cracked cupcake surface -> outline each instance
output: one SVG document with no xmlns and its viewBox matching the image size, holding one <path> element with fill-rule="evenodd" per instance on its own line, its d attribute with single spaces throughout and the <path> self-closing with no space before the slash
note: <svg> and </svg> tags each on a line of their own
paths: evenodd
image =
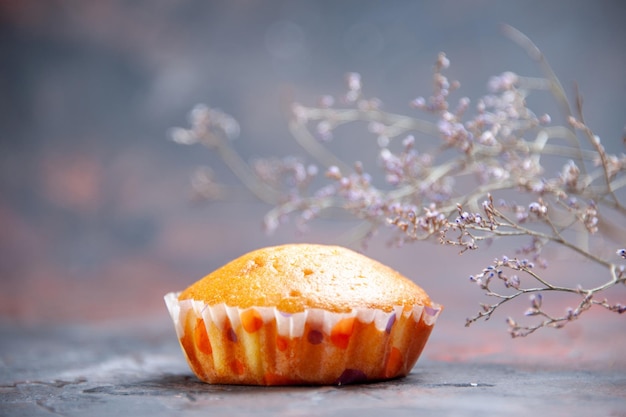
<svg viewBox="0 0 626 417">
<path fill-rule="evenodd" d="M 392 269 L 374 260 L 343 247 L 308 244 L 291 244 L 261 249 L 245 254 L 211 273 L 180 293 L 169 293 L 165 298 L 183 351 L 193 372 L 202 380 L 211 383 L 269 385 L 317 384 L 341 384 L 397 378 L 408 374 L 420 355 L 441 309 L 419 286 Z"/>
</svg>

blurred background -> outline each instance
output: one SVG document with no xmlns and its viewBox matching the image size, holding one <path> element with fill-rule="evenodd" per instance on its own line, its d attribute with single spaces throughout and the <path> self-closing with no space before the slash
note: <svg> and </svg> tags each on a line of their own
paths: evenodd
<svg viewBox="0 0 626 417">
<path fill-rule="evenodd" d="M 217 158 L 204 148 L 176 145 L 167 138 L 168 128 L 187 125 L 187 112 L 198 102 L 222 109 L 239 120 L 243 134 L 233 145 L 245 158 L 304 154 L 290 138 L 287 126 L 289 104 L 294 100 L 312 105 L 320 95 L 343 93 L 345 72 L 356 71 L 362 74 L 366 94 L 378 96 L 388 110 L 405 112 L 410 99 L 431 93 L 431 69 L 438 52 L 445 51 L 452 62 L 448 75 L 461 81 L 461 94 L 475 98 L 484 93 L 489 77 L 510 69 L 524 75 L 540 75 L 533 62 L 498 30 L 501 23 L 510 24 L 528 35 L 539 46 L 570 93 L 576 81 L 584 98 L 586 120 L 611 152 L 623 152 L 621 140 L 626 119 L 626 9 L 621 1 L 540 1 L 508 2 L 481 0 L 449 1 L 307 1 L 201 0 L 19 1 L 1 0 L 0 7 L 0 318 L 22 324 L 103 321 L 150 316 L 168 320 L 162 297 L 167 292 L 183 288 L 234 257 L 258 247 L 293 241 L 337 242 L 338 235 L 333 225 L 322 225 L 303 236 L 287 225 L 270 237 L 260 227 L 267 206 L 251 201 L 218 202 L 201 205 L 190 203 L 189 175 L 196 166 L 209 164 L 223 182 L 237 184 Z M 490 263 L 492 255 L 471 254 L 458 258 L 455 250 L 426 243 L 392 250 L 382 242 L 373 242 L 366 254 L 385 262 L 419 282 L 438 301 L 446 305 L 440 340 L 469 334 L 463 319 L 475 312 L 480 293 L 465 278 Z M 595 338 L 597 327 L 576 323 L 562 333 L 567 341 L 594 340 L 596 352 L 616 353 Z M 589 315 L 600 322 L 625 330 L 623 317 L 602 311 Z M 555 273 L 572 274 L 572 265 L 555 262 Z M 496 324 L 502 343 L 508 340 L 502 315 Z M 475 325 L 477 337 L 490 337 L 488 325 Z M 546 340 L 571 354 L 550 330 Z M 345 144 L 358 158 L 364 147 Z"/>
</svg>

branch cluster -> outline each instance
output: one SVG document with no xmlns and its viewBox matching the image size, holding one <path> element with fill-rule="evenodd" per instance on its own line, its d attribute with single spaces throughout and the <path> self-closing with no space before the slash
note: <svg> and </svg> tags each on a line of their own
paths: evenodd
<svg viewBox="0 0 626 417">
<path fill-rule="evenodd" d="M 198 105 L 190 114 L 190 127 L 173 129 L 172 138 L 182 144 L 201 143 L 217 152 L 248 189 L 273 207 L 265 216 L 265 228 L 270 232 L 295 215 L 301 227 L 332 210 L 340 209 L 363 221 L 354 234 L 359 239 L 372 238 L 380 228 L 392 228 L 394 245 L 430 239 L 458 248 L 461 253 L 478 249 L 482 241 L 514 237 L 529 239 L 512 257 L 502 257 L 469 279 L 497 302 L 483 305 L 477 314 L 467 319 L 467 326 L 480 319 L 489 319 L 500 305 L 529 294 L 531 303 L 524 316 L 539 320 L 525 325 L 509 317 L 507 321 L 511 336 L 524 336 L 544 327 L 561 328 L 595 305 L 622 314 L 626 307 L 599 297 L 599 293 L 626 282 L 625 249 L 608 250 L 592 242 L 614 240 L 618 246 L 626 245 L 624 190 L 626 186 L 626 155 L 608 154 L 599 137 L 585 124 L 579 99 L 573 112 L 561 85 L 544 58 L 526 36 L 507 26 L 505 33 L 533 57 L 545 74 L 543 78 L 524 77 L 509 71 L 488 80 L 488 93 L 473 102 L 465 96 L 453 101 L 452 97 L 462 86 L 444 74 L 451 62 L 444 53 L 439 54 L 433 68 L 433 91 L 429 97 L 418 96 L 409 102 L 409 115 L 386 112 L 380 99 L 365 97 L 361 75 L 352 72 L 346 76 L 347 92 L 336 97 L 324 96 L 316 107 L 294 103 L 290 131 L 315 162 L 293 157 L 258 159 L 249 164 L 234 151 L 230 141 L 240 132 L 234 119 L 217 110 Z M 542 251 L 548 245 L 558 246 L 594 263 L 606 271 L 606 279 L 589 289 L 576 284 L 558 286 L 541 277 L 534 266 L 548 267 Z M 365 123 L 376 140 L 372 143 L 379 162 L 374 173 L 359 161 L 345 162 L 329 149 L 339 126 L 351 123 Z M 527 96 L 538 91 L 549 91 L 563 110 L 566 124 L 554 124 L 548 114 L 537 114 L 527 107 Z M 578 300 L 560 316 L 546 312 L 544 294 L 548 292 L 569 293 Z M 198 194 L 213 199 L 224 189 L 206 174 L 201 181 L 193 182 Z M 551 166 L 554 160 L 560 160 L 560 166 Z"/>
</svg>

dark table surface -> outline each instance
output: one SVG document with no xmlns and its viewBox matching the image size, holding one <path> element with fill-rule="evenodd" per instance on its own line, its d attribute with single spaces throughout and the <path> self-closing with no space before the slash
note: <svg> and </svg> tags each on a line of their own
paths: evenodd
<svg viewBox="0 0 626 417">
<path fill-rule="evenodd" d="M 555 366 L 517 361 L 432 360 L 433 355 L 424 354 L 408 378 L 380 383 L 335 387 L 259 387 L 210 385 L 197 381 L 188 368 L 169 323 L 159 321 L 147 323 L 114 322 L 85 325 L 19 326 L 7 323 L 0 325 L 0 416 L 163 416 L 168 415 L 197 416 L 294 416 L 317 415 L 364 416 L 429 415 L 460 416 L 524 416 L 535 415 L 626 416 L 626 373 L 623 366 Z"/>
</svg>

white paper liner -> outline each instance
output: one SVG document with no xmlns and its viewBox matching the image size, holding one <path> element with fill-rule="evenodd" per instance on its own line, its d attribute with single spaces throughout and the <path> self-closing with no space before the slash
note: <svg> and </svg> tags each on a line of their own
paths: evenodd
<svg viewBox="0 0 626 417">
<path fill-rule="evenodd" d="M 192 369 L 200 379 L 213 383 L 237 383 L 267 385 L 283 384 L 282 380 L 268 380 L 268 374 L 291 377 L 295 376 L 295 383 L 338 384 L 369 380 L 384 379 L 406 375 L 415 363 L 442 309 L 439 305 L 425 306 L 417 305 L 410 309 L 399 306 L 393 307 L 390 311 L 368 308 L 357 308 L 345 313 L 337 313 L 315 307 L 293 314 L 281 312 L 274 307 L 263 307 L 257 306 L 244 309 L 223 304 L 209 305 L 197 300 L 178 300 L 179 293 L 171 292 L 164 297 L 169 312 L 174 323 L 179 340 Z M 340 321 L 352 318 L 361 323 L 360 328 L 368 328 L 380 336 L 373 336 L 380 341 L 373 345 L 365 334 L 346 336 L 350 341 L 333 340 L 335 326 L 342 327 Z M 281 352 L 276 340 L 270 337 L 284 338 L 292 341 L 293 347 Z M 256 327 L 251 333 L 245 330 L 246 324 L 250 325 L 250 316 L 254 317 Z M 197 324 L 201 318 L 204 323 L 202 331 L 205 335 L 198 336 Z M 208 337 L 207 342 L 198 342 L 198 337 Z M 423 329 L 418 331 L 406 331 L 409 327 Z M 392 369 L 395 360 L 402 366 Z M 311 371 L 311 361 L 316 361 L 315 369 Z M 202 343 L 206 351 L 213 349 L 210 353 L 202 352 Z M 186 328 L 193 333 L 185 336 Z"/>
<path fill-rule="evenodd" d="M 302 337 L 306 323 L 329 335 L 333 327 L 342 319 L 354 317 L 361 322 L 367 324 L 374 322 L 377 329 L 381 331 L 385 330 L 393 314 L 397 317 L 411 315 L 417 323 L 421 318 L 428 326 L 434 325 L 441 311 L 440 305 L 433 304 L 432 306 L 415 305 L 411 310 L 405 311 L 403 306 L 395 306 L 388 312 L 379 309 L 361 308 L 356 308 L 347 313 L 337 313 L 322 309 L 311 308 L 301 312 L 291 314 L 282 312 L 274 307 L 263 307 L 259 306 L 251 307 L 259 313 L 265 324 L 275 319 L 279 335 L 290 338 Z M 164 298 L 179 338 L 184 337 L 184 330 L 183 321 L 189 309 L 193 309 L 196 315 L 203 318 L 206 323 L 212 322 L 221 328 L 228 317 L 233 328 L 239 327 L 241 323 L 241 314 L 250 308 L 243 309 L 224 304 L 208 305 L 201 301 L 193 300 L 177 300 L 180 293 L 170 292 Z"/>
</svg>

